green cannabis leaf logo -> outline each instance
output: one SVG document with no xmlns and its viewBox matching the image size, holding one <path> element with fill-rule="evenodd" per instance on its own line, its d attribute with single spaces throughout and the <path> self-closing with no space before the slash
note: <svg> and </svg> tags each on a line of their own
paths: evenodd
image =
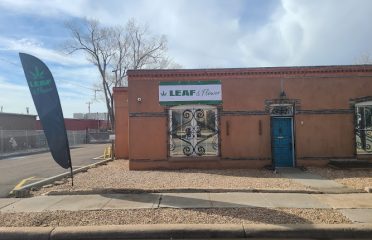
<svg viewBox="0 0 372 240">
<path fill-rule="evenodd" d="M 161 96 L 166 96 L 168 94 L 164 91 L 162 91 Z"/>
<path fill-rule="evenodd" d="M 41 79 L 44 78 L 44 72 L 43 70 L 39 70 L 38 67 L 35 67 L 35 71 L 33 72 L 31 72 L 31 73 L 33 80 Z"/>
</svg>

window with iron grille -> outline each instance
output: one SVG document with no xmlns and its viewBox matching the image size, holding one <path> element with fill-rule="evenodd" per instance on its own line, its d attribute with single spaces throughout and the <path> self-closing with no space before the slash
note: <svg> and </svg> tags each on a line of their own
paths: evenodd
<svg viewBox="0 0 372 240">
<path fill-rule="evenodd" d="M 372 104 L 371 102 L 367 102 L 365 103 L 361 103 L 356 105 L 355 109 L 356 137 L 356 141 L 357 153 L 360 154 L 371 154 L 372 152 Z"/>
<path fill-rule="evenodd" d="M 217 107 L 206 105 L 183 105 L 170 108 L 169 111 L 169 156 L 174 157 L 190 157 L 213 156 L 218 156 L 219 147 L 218 146 L 219 137 Z"/>
</svg>

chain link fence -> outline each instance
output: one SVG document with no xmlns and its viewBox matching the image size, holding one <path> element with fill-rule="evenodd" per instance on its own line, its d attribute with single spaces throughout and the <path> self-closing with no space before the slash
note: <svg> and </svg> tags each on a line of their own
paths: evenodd
<svg viewBox="0 0 372 240">
<path fill-rule="evenodd" d="M 43 130 L 4 130 L 0 129 L 0 155 L 7 155 L 13 153 L 30 151 L 30 152 L 44 149 L 48 149 L 47 141 Z M 109 142 L 109 132 L 102 132 L 98 130 L 84 130 L 80 131 L 67 131 L 70 146 L 91 143 Z"/>
</svg>

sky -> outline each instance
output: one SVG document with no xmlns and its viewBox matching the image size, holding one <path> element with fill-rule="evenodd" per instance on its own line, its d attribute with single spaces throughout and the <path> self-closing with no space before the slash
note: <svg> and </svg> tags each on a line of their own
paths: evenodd
<svg viewBox="0 0 372 240">
<path fill-rule="evenodd" d="M 25 113 L 28 106 L 30 115 L 36 113 L 18 56 L 19 52 L 29 53 L 41 59 L 48 65 L 55 79 L 65 117 L 71 118 L 73 113 L 88 112 L 88 102 L 90 102 L 90 112 L 106 112 L 105 105 L 99 92 L 94 91 L 99 83 L 99 76 L 96 68 L 87 61 L 83 53 L 65 55 L 62 50 L 62 44 L 71 37 L 65 26 L 66 21 L 80 21 L 85 18 L 95 19 L 107 26 L 125 25 L 132 18 L 143 24 L 147 24 L 152 34 L 166 35 L 168 42 L 168 56 L 185 69 L 192 68 L 217 68 L 295 66 L 344 65 L 357 64 L 363 55 L 372 55 L 372 1 L 366 0 L 146 0 L 0 0 L 0 105 L 4 112 Z"/>
</svg>

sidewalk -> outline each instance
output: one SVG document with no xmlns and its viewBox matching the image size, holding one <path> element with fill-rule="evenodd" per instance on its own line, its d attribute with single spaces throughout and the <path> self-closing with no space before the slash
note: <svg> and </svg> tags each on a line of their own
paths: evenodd
<svg viewBox="0 0 372 240">
<path fill-rule="evenodd" d="M 22 199 L 0 199 L 0 213 L 21 212 L 35 212 L 56 211 L 60 210 L 69 211 L 100 210 L 123 209 L 143 209 L 166 208 L 191 209 L 210 208 L 271 208 L 316 209 L 336 209 L 354 222 L 365 223 L 372 223 L 372 198 L 371 194 L 365 193 L 341 194 L 310 194 L 288 193 L 257 193 L 232 192 L 228 193 L 154 193 L 132 194 L 105 194 L 83 195 L 39 196 Z"/>
<path fill-rule="evenodd" d="M 240 172 L 209 171 L 205 173 L 198 171 L 179 171 L 131 172 L 119 169 L 123 163 L 117 165 L 108 165 L 76 175 L 76 189 L 69 186 L 69 182 L 49 189 L 63 195 L 42 195 L 22 199 L 12 198 L 0 199 L 0 210 L 1 224 L 0 231 L 0 239 L 39 239 L 165 239 L 178 238 L 185 239 L 228 238 L 265 239 L 286 238 L 309 239 L 317 238 L 340 239 L 369 239 L 372 234 L 372 195 L 349 188 L 334 181 L 322 178 L 317 175 L 295 169 L 279 170 L 279 174 L 264 173 L 268 179 L 262 179 L 253 174 L 248 176 Z M 193 187 L 196 181 L 185 181 L 185 178 L 204 179 L 196 183 L 204 184 L 194 189 L 181 189 L 192 185 L 182 185 L 182 182 L 191 182 Z M 264 186 L 264 181 L 276 184 L 281 187 L 276 189 L 264 188 L 262 192 L 251 192 L 257 190 L 256 186 Z M 119 190 L 136 190 L 143 193 L 116 193 L 108 191 L 114 185 Z M 242 191 L 227 188 L 217 189 L 222 186 L 242 186 Z M 159 188 L 166 185 L 169 191 Z M 107 181 L 101 180 L 105 176 L 109 177 Z M 100 182 L 108 185 L 97 186 Z M 254 185 L 248 185 L 251 181 L 255 181 Z M 141 186 L 149 186 L 153 188 L 147 189 Z M 222 181 L 211 181 L 216 178 Z M 215 188 L 199 188 L 204 186 Z M 83 191 L 77 188 L 83 186 Z M 109 182 L 112 178 L 116 182 Z M 181 181 L 174 184 L 177 179 Z"/>
<path fill-rule="evenodd" d="M 300 184 L 307 186 L 311 189 L 319 191 L 323 193 L 354 193 L 359 192 L 357 190 L 331 180 L 326 179 L 318 175 L 307 172 L 302 171 L 297 168 L 283 168 L 278 170 L 279 174 Z"/>
</svg>

